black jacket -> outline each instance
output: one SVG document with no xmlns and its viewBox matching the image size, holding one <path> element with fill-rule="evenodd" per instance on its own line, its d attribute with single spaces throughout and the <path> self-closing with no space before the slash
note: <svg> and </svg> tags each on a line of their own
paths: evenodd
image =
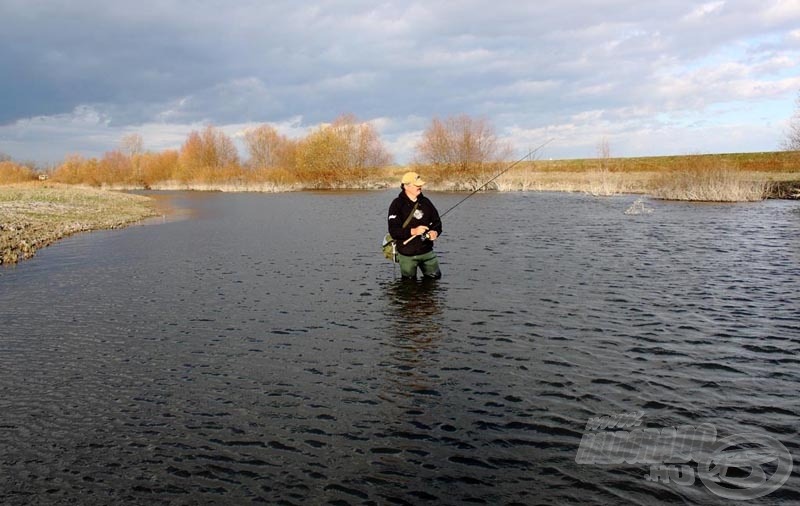
<svg viewBox="0 0 800 506">
<path fill-rule="evenodd" d="M 411 256 L 423 254 L 432 251 L 434 242 L 417 237 L 403 246 L 403 242 L 411 237 L 411 229 L 421 225 L 427 226 L 441 235 L 442 231 L 442 224 L 437 210 L 431 201 L 421 194 L 417 197 L 418 207 L 406 228 L 402 226 L 416 204 L 410 200 L 403 190 L 398 197 L 394 199 L 390 206 L 388 214 L 388 230 L 393 239 L 397 240 L 397 250 L 400 254 Z"/>
</svg>

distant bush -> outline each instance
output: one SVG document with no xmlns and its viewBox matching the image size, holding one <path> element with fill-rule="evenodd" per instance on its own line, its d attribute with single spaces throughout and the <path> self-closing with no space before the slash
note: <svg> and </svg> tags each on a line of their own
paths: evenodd
<svg viewBox="0 0 800 506">
<path fill-rule="evenodd" d="M 683 169 L 661 173 L 654 179 L 651 193 L 654 197 L 669 200 L 703 201 L 710 202 L 735 202 L 764 200 L 769 190 L 769 184 L 762 180 L 756 180 L 748 178 L 745 173 L 734 169 L 725 164 L 715 163 L 708 163 L 709 159 L 701 157 L 686 157 L 686 165 Z"/>
<path fill-rule="evenodd" d="M 125 154 L 118 150 L 114 150 L 104 154 L 103 158 L 99 162 L 97 167 L 98 173 L 96 180 L 103 184 L 113 184 L 118 183 L 125 184 L 129 184 L 133 183 L 135 178 L 134 171 L 133 157 Z"/>
<path fill-rule="evenodd" d="M 179 153 L 175 150 L 168 150 L 158 153 L 144 153 L 138 157 L 137 161 L 142 185 L 146 187 L 150 187 L 157 183 L 165 181 L 176 180 L 177 176 L 179 161 Z"/>
<path fill-rule="evenodd" d="M 393 158 L 384 147 L 375 129 L 370 123 L 359 123 L 353 115 L 346 115 L 338 118 L 330 125 L 324 125 L 313 131 L 298 143 L 295 158 L 295 175 L 300 181 L 308 182 L 317 187 L 340 187 L 355 183 L 363 183 L 370 172 L 390 164 Z"/>
<path fill-rule="evenodd" d="M 210 182 L 237 176 L 241 172 L 236 148 L 232 140 L 221 131 L 209 125 L 201 132 L 194 131 L 190 133 L 187 139 L 181 148 L 179 156 L 178 173 L 178 179 L 182 181 L 193 181 Z"/>
<path fill-rule="evenodd" d="M 392 158 L 372 123 L 358 121 L 355 116 L 347 114 L 315 129 L 301 139 L 289 139 L 270 125 L 262 125 L 244 132 L 243 139 L 250 158 L 242 164 L 232 139 L 211 125 L 200 131 L 191 131 L 179 151 L 169 150 L 159 153 L 145 152 L 141 135 L 129 134 L 122 138 L 118 149 L 105 153 L 102 158 L 85 158 L 79 155 L 68 156 L 53 172 L 53 179 L 58 182 L 99 186 L 157 187 L 167 185 L 206 187 L 220 184 L 241 188 L 251 184 L 255 187 L 328 188 L 357 187 L 372 187 L 383 182 Z M 420 159 L 435 166 L 425 177 L 454 180 L 468 187 L 476 185 L 485 172 L 495 169 L 511 150 L 499 143 L 488 122 L 461 116 L 443 121 L 435 120 L 420 148 L 423 155 Z M 452 149 L 436 150 L 436 146 L 446 145 L 452 141 Z"/>
<path fill-rule="evenodd" d="M 477 188 L 481 180 L 498 169 L 510 157 L 511 149 L 507 144 L 500 142 L 489 122 L 484 119 L 475 119 L 464 115 L 444 119 L 434 118 L 416 147 L 415 163 L 425 166 L 425 172 L 429 177 L 444 182 L 452 179 L 471 188 Z"/>
<path fill-rule="evenodd" d="M 0 161 L 0 184 L 5 184 L 29 181 L 36 179 L 36 175 L 32 169 L 26 166 L 18 164 L 10 160 Z"/>
<path fill-rule="evenodd" d="M 93 164 L 89 160 L 79 155 L 75 154 L 73 155 L 68 155 L 65 159 L 54 171 L 52 177 L 53 181 L 69 184 L 93 184 L 96 178 L 93 170 L 96 164 L 96 159 Z"/>
<path fill-rule="evenodd" d="M 247 164 L 252 170 L 275 169 L 282 169 L 291 170 L 294 165 L 297 143 L 280 134 L 275 128 L 269 125 L 261 125 L 245 132 L 244 139 L 250 157 Z"/>
</svg>

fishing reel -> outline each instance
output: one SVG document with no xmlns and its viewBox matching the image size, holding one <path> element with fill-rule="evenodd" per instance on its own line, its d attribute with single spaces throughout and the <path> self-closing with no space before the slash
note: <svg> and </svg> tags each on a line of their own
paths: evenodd
<svg viewBox="0 0 800 506">
<path fill-rule="evenodd" d="M 422 234 L 421 235 L 421 239 L 424 241 L 431 240 L 430 233 L 430 231 L 427 231 Z"/>
</svg>

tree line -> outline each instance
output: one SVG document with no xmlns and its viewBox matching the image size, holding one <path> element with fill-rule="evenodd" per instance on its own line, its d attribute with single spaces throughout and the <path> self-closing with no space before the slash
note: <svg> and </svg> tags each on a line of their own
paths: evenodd
<svg viewBox="0 0 800 506">
<path fill-rule="evenodd" d="M 243 137 L 248 156 L 242 161 L 232 139 L 219 129 L 211 125 L 200 131 L 192 131 L 179 149 L 169 149 L 159 152 L 145 151 L 140 134 L 125 135 L 118 147 L 98 158 L 71 155 L 49 172 L 50 178 L 63 183 L 95 185 L 119 185 L 147 188 L 161 183 L 174 182 L 190 185 L 194 183 L 269 183 L 307 188 L 359 187 L 393 163 L 393 159 L 373 125 L 347 113 L 329 123 L 317 127 L 300 139 L 289 138 L 270 125 L 264 124 L 246 131 Z M 425 171 L 425 178 L 435 182 L 456 181 L 468 190 L 508 160 L 511 154 L 511 146 L 497 137 L 488 119 L 459 115 L 432 119 L 415 147 L 411 165 Z M 32 163 L 19 163 L 0 152 L 0 184 L 34 179 L 42 172 Z M 800 94 L 781 147 L 785 151 L 800 151 Z"/>
<path fill-rule="evenodd" d="M 393 163 L 392 157 L 374 126 L 349 114 L 336 118 L 332 123 L 318 126 L 301 138 L 289 138 L 270 125 L 264 124 L 245 131 L 242 137 L 248 158 L 241 159 L 233 140 L 220 129 L 211 125 L 189 134 L 180 148 L 156 152 L 144 150 L 142 135 L 133 134 L 123 137 L 118 147 L 100 157 L 68 156 L 50 172 L 49 177 L 58 182 L 98 186 L 113 185 L 148 188 L 163 183 L 198 184 L 233 183 L 248 184 L 269 183 L 307 188 L 359 187 Z M 488 120 L 461 115 L 442 119 L 434 118 L 417 143 L 412 164 L 426 167 L 426 179 L 478 178 L 504 160 L 510 152 L 508 145 L 500 141 Z M 0 183 L 36 178 L 34 169 L 9 160 L 0 162 Z"/>
</svg>

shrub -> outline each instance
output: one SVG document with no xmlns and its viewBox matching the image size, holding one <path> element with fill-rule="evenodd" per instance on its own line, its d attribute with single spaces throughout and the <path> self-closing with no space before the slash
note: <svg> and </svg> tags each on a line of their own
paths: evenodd
<svg viewBox="0 0 800 506">
<path fill-rule="evenodd" d="M 177 179 L 179 160 L 179 153 L 174 150 L 167 150 L 159 153 L 144 153 L 138 159 L 139 168 L 141 176 L 141 182 L 145 187 L 149 187 L 156 183 Z"/>
<path fill-rule="evenodd" d="M 238 164 L 238 155 L 234 143 L 227 135 L 210 125 L 201 132 L 192 131 L 180 150 L 178 178 L 183 181 L 212 181 L 218 178 L 220 174 L 215 174 Z"/>
<path fill-rule="evenodd" d="M 297 177 L 301 180 L 310 182 L 319 187 L 330 187 L 345 186 L 357 181 L 363 182 L 369 171 L 377 169 L 391 163 L 391 157 L 384 147 L 374 127 L 368 123 L 359 123 L 352 114 L 338 117 L 331 125 L 324 125 L 313 131 L 298 144 L 295 157 Z"/>
<path fill-rule="evenodd" d="M 58 182 L 70 184 L 91 183 L 94 179 L 95 174 L 91 173 L 90 161 L 79 155 L 68 155 L 65 159 L 54 171 L 52 179 Z"/>
<path fill-rule="evenodd" d="M 274 168 L 291 169 L 294 165 L 295 147 L 296 143 L 278 132 L 274 127 L 267 125 L 262 125 L 244 133 L 244 138 L 250 157 L 248 165 L 253 169 L 261 169 Z"/>
<path fill-rule="evenodd" d="M 0 161 L 0 184 L 4 184 L 22 182 L 34 180 L 36 176 L 34 172 L 31 168 L 21 165 L 9 160 Z"/>
<path fill-rule="evenodd" d="M 743 173 L 731 168 L 725 164 L 708 163 L 703 157 L 687 157 L 687 166 L 683 169 L 662 173 L 654 180 L 652 194 L 656 198 L 672 200 L 719 202 L 757 201 L 765 198 L 769 189 L 767 182 L 747 178 Z"/>
<path fill-rule="evenodd" d="M 465 115 L 442 119 L 434 118 L 416 147 L 415 163 L 426 166 L 426 172 L 431 178 L 441 181 L 456 179 L 474 190 L 489 173 L 496 172 L 501 164 L 507 159 L 511 151 L 508 145 L 499 141 L 488 121 L 484 119 L 474 119 Z"/>
</svg>

